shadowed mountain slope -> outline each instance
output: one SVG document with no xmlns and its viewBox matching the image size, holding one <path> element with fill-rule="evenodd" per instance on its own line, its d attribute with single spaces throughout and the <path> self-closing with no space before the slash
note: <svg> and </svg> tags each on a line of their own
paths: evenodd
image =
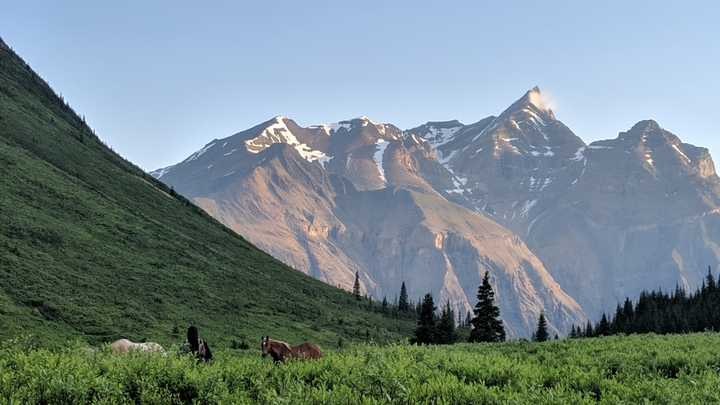
<svg viewBox="0 0 720 405">
<path fill-rule="evenodd" d="M 465 126 L 447 123 L 431 124 L 408 131 L 432 141 L 440 159 L 459 181 L 453 200 L 492 219 L 520 236 L 564 290 L 576 300 L 591 318 L 599 319 L 602 313 L 613 311 L 617 303 L 651 289 L 673 290 L 677 284 L 691 291 L 700 286 L 710 264 L 715 269 L 720 263 L 720 217 L 717 212 L 720 199 L 720 182 L 707 149 L 685 143 L 653 121 L 642 121 L 613 139 L 586 144 L 555 118 L 553 112 L 544 106 L 538 88 L 533 88 L 497 117 L 490 117 L 475 125 Z"/>
</svg>

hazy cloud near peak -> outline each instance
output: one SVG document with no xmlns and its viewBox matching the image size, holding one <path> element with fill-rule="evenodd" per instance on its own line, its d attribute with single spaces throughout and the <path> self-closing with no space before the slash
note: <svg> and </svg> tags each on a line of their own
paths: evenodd
<svg viewBox="0 0 720 405">
<path fill-rule="evenodd" d="M 547 109 L 555 111 L 558 107 L 558 102 L 556 97 L 550 92 L 545 91 L 541 93 L 531 92 L 530 95 L 530 102 L 539 108 L 547 110 Z"/>
</svg>

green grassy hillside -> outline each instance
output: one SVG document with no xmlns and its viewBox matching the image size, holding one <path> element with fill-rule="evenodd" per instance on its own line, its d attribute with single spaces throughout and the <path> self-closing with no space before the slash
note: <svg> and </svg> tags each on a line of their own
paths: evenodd
<svg viewBox="0 0 720 405">
<path fill-rule="evenodd" d="M 352 295 L 315 280 L 276 261 L 147 174 L 106 147 L 87 125 L 31 68 L 0 40 L 0 341 L 22 334 L 35 334 L 43 344 L 59 344 L 69 338 L 82 338 L 93 345 L 123 337 L 133 340 L 147 339 L 167 344 L 183 341 L 186 328 L 193 323 L 216 348 L 226 347 L 234 340 L 256 343 L 263 334 L 289 341 L 312 339 L 326 344 L 370 338 L 380 341 L 393 341 L 410 335 L 414 326 L 413 319 L 398 319 L 383 314 L 378 305 L 356 301 Z"/>
</svg>

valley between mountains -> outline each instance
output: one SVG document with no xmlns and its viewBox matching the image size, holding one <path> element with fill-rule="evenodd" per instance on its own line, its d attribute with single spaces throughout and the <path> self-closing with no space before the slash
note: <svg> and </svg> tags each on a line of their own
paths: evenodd
<svg viewBox="0 0 720 405">
<path fill-rule="evenodd" d="M 393 302 L 405 281 L 410 297 L 416 301 L 429 291 L 441 305 L 447 302 L 463 317 L 473 308 L 482 276 L 488 271 L 509 337 L 529 336 L 535 329 L 540 312 L 545 312 L 551 332 L 564 336 L 574 324 L 579 325 L 613 311 L 617 303 L 651 289 L 698 288 L 709 266 L 716 268 L 720 260 L 720 182 L 707 149 L 685 143 L 654 121 L 641 121 L 613 139 L 586 144 L 544 106 L 539 88 L 533 88 L 501 113 L 467 125 L 457 121 L 433 122 L 407 130 L 361 117 L 339 123 L 301 127 L 291 119 L 280 116 L 226 138 L 213 140 L 182 162 L 150 173 L 230 228 L 284 263 L 331 285 L 351 289 L 357 272 L 363 294 Z"/>
</svg>

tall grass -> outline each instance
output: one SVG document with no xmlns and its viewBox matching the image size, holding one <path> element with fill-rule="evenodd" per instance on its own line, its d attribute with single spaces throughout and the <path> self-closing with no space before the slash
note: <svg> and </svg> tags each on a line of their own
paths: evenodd
<svg viewBox="0 0 720 405">
<path fill-rule="evenodd" d="M 58 351 L 33 348 L 26 339 L 7 340 L 0 349 L 0 403 L 148 403 L 171 404 L 191 403 L 304 404 L 528 404 L 637 403 L 674 404 L 719 403 L 720 397 L 720 355 L 716 349 L 720 344 L 720 336 L 713 333 L 673 336 L 639 335 L 540 342 L 517 341 L 494 344 L 461 344 L 450 346 L 416 346 L 400 343 L 381 346 L 374 344 L 354 344 L 342 349 L 328 349 L 319 361 L 296 361 L 275 365 L 270 358 L 261 359 L 259 345 L 246 351 L 222 350 L 211 364 L 198 363 L 175 347 L 164 357 L 143 353 L 115 357 L 106 347 L 94 352 L 84 352 L 81 343 L 70 344 L 68 348 Z"/>
</svg>

